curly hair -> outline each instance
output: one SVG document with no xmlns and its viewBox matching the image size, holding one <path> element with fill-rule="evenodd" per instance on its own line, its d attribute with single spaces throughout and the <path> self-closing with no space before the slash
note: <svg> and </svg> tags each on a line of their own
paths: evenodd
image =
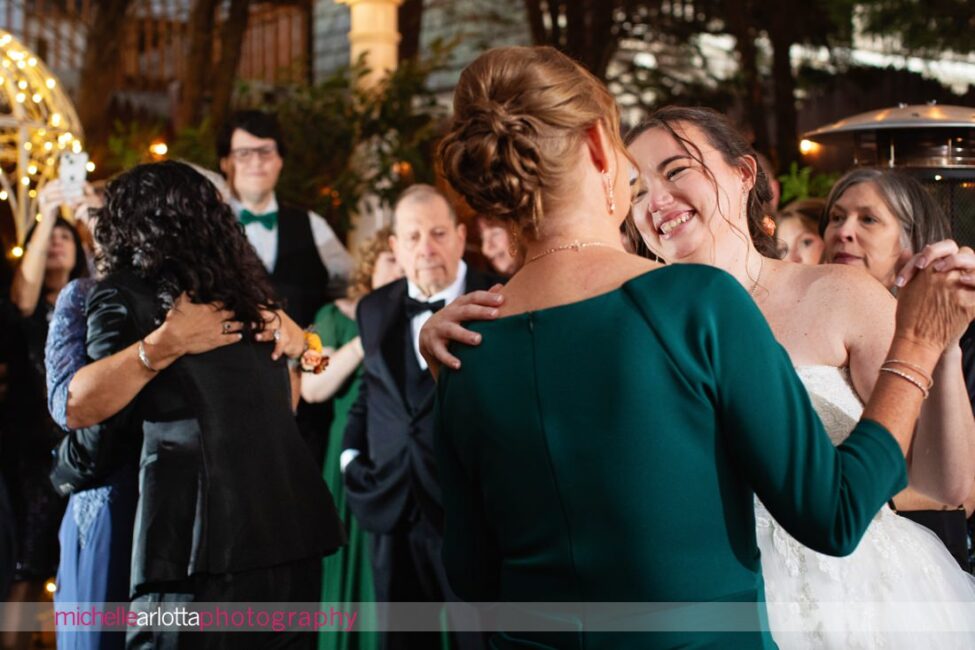
<svg viewBox="0 0 975 650">
<path fill-rule="evenodd" d="M 347 296 L 350 300 L 357 300 L 372 291 L 372 275 L 380 254 L 390 251 L 389 239 L 392 234 L 392 229 L 387 227 L 379 230 L 371 237 L 361 244 L 357 252 L 357 264 L 350 278 Z"/>
<path fill-rule="evenodd" d="M 186 164 L 169 161 L 136 166 L 108 183 L 106 206 L 101 210 L 95 229 L 95 238 L 101 248 L 98 258 L 99 268 L 106 274 L 128 270 L 150 285 L 159 300 L 161 320 L 181 293 L 186 292 L 194 303 L 220 302 L 239 319 L 263 330 L 262 309 L 276 310 L 280 305 L 271 287 L 266 271 L 227 204 L 221 200 L 213 184 Z"/>
</svg>

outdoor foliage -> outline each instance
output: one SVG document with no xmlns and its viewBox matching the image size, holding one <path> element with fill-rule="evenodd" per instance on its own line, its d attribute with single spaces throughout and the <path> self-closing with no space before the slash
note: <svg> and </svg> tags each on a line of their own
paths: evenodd
<svg viewBox="0 0 975 650">
<path fill-rule="evenodd" d="M 882 36 L 896 36 L 903 48 L 910 51 L 941 56 L 946 49 L 961 53 L 972 52 L 975 48 L 975 40 L 971 39 L 975 27 L 975 12 L 971 0 L 867 0 L 859 5 L 867 33 Z"/>
<path fill-rule="evenodd" d="M 785 205 L 794 200 L 810 198 L 824 198 L 828 195 L 829 191 L 839 177 L 839 173 L 815 173 L 811 167 L 805 166 L 800 168 L 797 162 L 791 162 L 788 173 L 778 177 L 781 184 L 781 191 L 780 204 Z"/>
<path fill-rule="evenodd" d="M 276 194 L 282 199 L 322 213 L 342 238 L 348 230 L 360 199 L 368 192 L 388 203 L 412 182 L 434 182 L 433 149 L 444 112 L 426 86 L 428 76 L 444 67 L 454 44 L 438 42 L 431 45 L 428 58 L 404 61 L 381 85 L 379 91 L 358 90 L 356 82 L 368 72 L 362 61 L 338 70 L 315 85 L 299 84 L 267 90 L 244 86 L 239 89 L 236 108 L 256 108 L 276 113 L 282 126 L 288 151 Z M 149 151 L 150 143 L 167 138 L 164 123 L 117 123 L 109 142 L 109 169 L 116 172 L 153 159 Z M 206 119 L 199 126 L 182 129 L 168 140 L 169 158 L 189 161 L 210 169 L 217 169 L 213 129 Z"/>
</svg>

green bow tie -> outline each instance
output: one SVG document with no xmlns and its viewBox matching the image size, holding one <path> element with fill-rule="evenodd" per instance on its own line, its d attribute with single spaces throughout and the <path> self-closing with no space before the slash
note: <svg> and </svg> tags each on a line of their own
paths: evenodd
<svg viewBox="0 0 975 650">
<path fill-rule="evenodd" d="M 258 215 L 248 210 L 244 209 L 240 211 L 239 219 L 242 225 L 246 226 L 255 222 L 259 223 L 268 230 L 273 230 L 277 223 L 278 215 L 277 211 L 270 212 Z"/>
</svg>

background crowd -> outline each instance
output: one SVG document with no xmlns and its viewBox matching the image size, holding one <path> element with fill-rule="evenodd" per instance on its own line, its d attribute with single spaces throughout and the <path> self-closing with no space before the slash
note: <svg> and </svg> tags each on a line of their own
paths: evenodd
<svg viewBox="0 0 975 650">
<path fill-rule="evenodd" d="M 527 254 L 523 225 L 456 179 L 459 167 L 446 176 L 477 214 L 461 220 L 457 192 L 420 183 L 409 188 L 394 203 L 392 221 L 351 254 L 322 215 L 278 200 L 275 189 L 289 150 L 274 115 L 248 110 L 231 116 L 217 139 L 218 173 L 171 162 L 140 166 L 79 196 L 68 196 L 54 180 L 41 192 L 41 215 L 28 237 L 23 258 L 3 284 L 0 363 L 5 366 L 0 427 L 0 590 L 16 623 L 19 603 L 43 600 L 45 581 L 56 579 L 55 600 L 84 601 L 451 601 L 463 596 L 442 556 L 445 514 L 434 442 L 436 386 L 422 351 L 421 330 L 432 316 L 464 294 L 492 288 L 541 256 Z M 891 337 L 898 273 L 912 256 L 951 237 L 950 223 L 923 186 L 910 177 L 890 170 L 852 169 L 837 181 L 828 197 L 777 205 L 776 175 L 764 170 L 743 137 L 715 113 L 665 108 L 625 139 L 641 176 L 680 174 L 661 162 L 668 145 L 694 149 L 721 183 L 720 165 L 748 159 L 743 232 L 715 230 L 716 246 L 742 246 L 740 255 L 726 256 L 716 248 L 683 250 L 672 236 L 684 223 L 649 229 L 639 215 L 660 212 L 653 182 L 635 178 L 632 219 L 615 227 L 613 244 L 652 260 L 709 264 L 735 275 L 757 302 L 781 296 L 781 303 L 761 310 L 796 364 L 847 366 L 855 400 L 868 402 L 880 362 L 867 339 Z M 969 406 L 975 405 L 975 333 L 950 343 L 934 375 L 932 401 L 952 415 L 922 413 L 917 436 L 931 451 L 932 465 L 910 470 L 911 486 L 893 497 L 890 508 L 934 531 L 963 573 L 971 570 L 970 518 L 975 510 L 975 434 Z M 294 644 L 327 648 L 484 647 L 481 635 L 324 634 L 295 636 Z M 838 318 L 845 305 L 838 296 L 797 308 L 789 295 L 820 275 L 772 260 L 813 267 L 847 264 L 860 275 L 833 273 L 836 291 L 870 281 L 864 292 L 880 309 Z M 820 336 L 860 340 L 848 358 L 821 364 L 796 342 L 813 330 Z M 60 633 L 58 647 L 125 647 L 125 635 Z M 318 333 L 330 362 L 323 373 L 301 372 L 307 329 Z M 129 635 L 129 647 L 179 647 L 183 639 L 154 633 Z M 0 647 L 28 648 L 31 634 L 6 632 Z M 268 647 L 269 638 L 237 636 L 234 647 Z M 787 589 L 788 579 L 765 567 L 769 588 Z M 626 214 L 632 201 L 611 195 L 610 214 Z M 780 549 L 770 517 L 765 555 Z M 443 338 L 467 336 L 449 322 Z M 925 558 L 904 559 L 925 571 Z"/>
</svg>

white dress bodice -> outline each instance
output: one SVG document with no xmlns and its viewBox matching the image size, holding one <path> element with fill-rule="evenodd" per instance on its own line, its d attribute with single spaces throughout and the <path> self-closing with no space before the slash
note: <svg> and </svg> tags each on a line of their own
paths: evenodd
<svg viewBox="0 0 975 650">
<path fill-rule="evenodd" d="M 975 579 L 961 570 L 940 540 L 932 532 L 900 516 L 886 505 L 877 513 L 855 551 L 850 556 L 839 558 L 816 553 L 793 539 L 756 499 L 756 534 L 761 556 L 771 632 L 782 650 L 868 648 L 975 648 L 975 627 L 969 624 L 975 598 Z M 864 407 L 852 385 L 848 369 L 829 366 L 804 366 L 796 369 L 834 446 L 844 442 L 861 416 Z M 956 632 L 949 634 L 938 631 L 951 628 Z M 906 621 L 913 630 L 903 630 Z M 958 632 L 959 626 L 973 631 Z"/>
</svg>

